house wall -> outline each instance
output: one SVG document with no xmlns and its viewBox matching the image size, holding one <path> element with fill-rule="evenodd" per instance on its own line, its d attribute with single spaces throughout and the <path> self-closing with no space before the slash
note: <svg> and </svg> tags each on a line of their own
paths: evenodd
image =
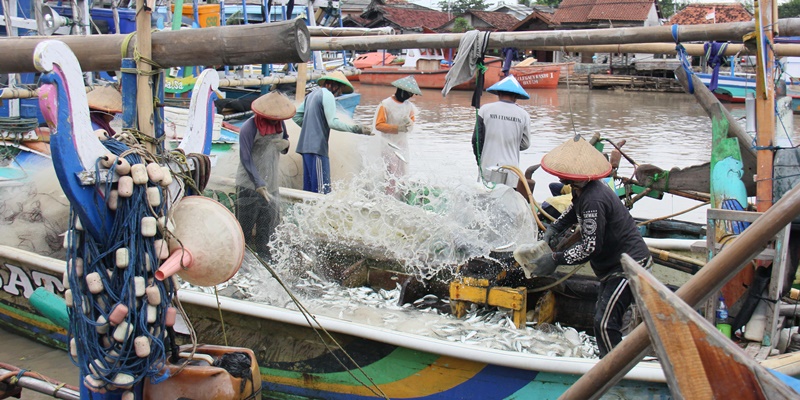
<svg viewBox="0 0 800 400">
<path fill-rule="evenodd" d="M 650 10 L 648 14 L 647 18 L 644 22 L 643 26 L 646 27 L 654 26 L 658 26 L 661 24 L 660 23 L 655 5 L 653 5 Z"/>
</svg>

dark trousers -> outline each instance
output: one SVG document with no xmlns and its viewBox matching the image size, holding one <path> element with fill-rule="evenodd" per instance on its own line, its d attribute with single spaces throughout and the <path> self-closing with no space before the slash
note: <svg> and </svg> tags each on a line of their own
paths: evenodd
<svg viewBox="0 0 800 400">
<path fill-rule="evenodd" d="M 252 248 L 262 257 L 269 258 L 269 240 L 275 229 L 280 222 L 279 196 L 275 196 L 272 202 L 267 202 L 257 191 L 237 185 L 236 216 L 242 228 L 244 235 L 246 244 Z"/>
<path fill-rule="evenodd" d="M 623 273 L 617 272 L 601 280 L 594 318 L 594 331 L 601 358 L 610 352 L 622 339 L 622 327 L 623 317 L 629 306 L 633 303 L 634 299 L 628 280 Z M 652 264 L 652 258 L 649 258 L 639 261 L 640 265 L 649 270 Z"/>
</svg>

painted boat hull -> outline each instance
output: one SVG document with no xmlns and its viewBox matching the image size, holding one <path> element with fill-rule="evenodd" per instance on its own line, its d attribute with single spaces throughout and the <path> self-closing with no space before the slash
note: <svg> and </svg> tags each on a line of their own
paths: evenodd
<svg viewBox="0 0 800 400">
<path fill-rule="evenodd" d="M 333 318 L 317 317 L 320 324 L 328 330 L 388 398 L 415 398 L 448 399 L 556 398 L 598 361 L 588 359 L 549 357 L 487 349 L 378 328 Z M 327 350 L 299 312 L 223 297 L 219 297 L 229 345 L 253 349 L 258 359 L 265 396 L 272 398 L 292 397 L 338 399 L 382 398 L 359 383 L 368 381 L 357 369 L 352 370 L 358 381 L 346 371 Z M 64 290 L 61 280 L 65 262 L 0 245 L 0 326 L 59 348 L 65 348 L 66 332 L 47 320 L 31 307 L 27 299 L 38 286 L 62 294 Z M 202 343 L 218 344 L 224 343 L 214 296 L 182 289 L 179 296 Z M 657 363 L 642 363 L 633 369 L 626 379 L 609 391 L 623 398 L 666 398 L 669 394 L 661 368 Z"/>
<path fill-rule="evenodd" d="M 509 72 L 516 78 L 523 88 L 528 89 L 548 89 L 557 88 L 561 72 L 561 67 L 557 65 L 531 65 L 533 66 L 512 67 Z"/>
<path fill-rule="evenodd" d="M 441 90 L 444 86 L 446 76 L 449 70 L 447 68 L 438 70 L 428 71 L 421 71 L 415 68 L 407 68 L 396 66 L 376 66 L 362 70 L 360 77 L 360 82 L 365 84 L 391 86 L 391 82 L 409 75 L 413 76 L 420 88 L 427 89 L 437 89 Z M 488 87 L 498 82 L 502 77 L 502 63 L 500 59 L 492 59 L 486 62 L 487 70 L 484 76 L 484 88 Z M 453 88 L 456 90 L 471 90 L 475 89 L 475 78 Z"/>
<path fill-rule="evenodd" d="M 718 87 L 713 93 L 719 100 L 728 102 L 739 103 L 744 103 L 748 92 L 755 94 L 756 88 L 756 83 L 754 79 L 732 76 L 720 75 L 718 79 Z M 711 81 L 711 74 L 705 74 L 700 73 L 696 74 L 708 88 Z"/>
</svg>

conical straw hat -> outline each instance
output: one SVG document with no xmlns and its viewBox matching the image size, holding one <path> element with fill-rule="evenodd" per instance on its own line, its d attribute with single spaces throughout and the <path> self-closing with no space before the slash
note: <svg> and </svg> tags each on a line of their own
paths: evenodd
<svg viewBox="0 0 800 400">
<path fill-rule="evenodd" d="M 120 92 L 110 86 L 98 86 L 87 94 L 87 99 L 89 108 L 110 113 L 122 113 L 122 100 Z"/>
<path fill-rule="evenodd" d="M 611 165 L 601 153 L 579 135 L 575 135 L 575 137 L 568 140 L 545 155 L 541 162 L 542 168 L 549 173 L 563 179 L 579 181 L 600 179 L 608 176 L 612 169 Z"/>
<path fill-rule="evenodd" d="M 292 102 L 284 95 L 277 91 L 272 91 L 256 99 L 251 105 L 253 112 L 262 117 L 273 120 L 285 120 L 294 116 L 296 112 L 296 108 Z"/>
<path fill-rule="evenodd" d="M 412 94 L 421 96 L 422 93 L 416 81 L 413 77 L 409 75 L 403 78 L 396 80 L 391 83 L 394 86 Z"/>
<path fill-rule="evenodd" d="M 317 83 L 321 85 L 323 80 L 329 80 L 340 83 L 346 86 L 342 88 L 342 93 L 345 94 L 353 93 L 354 88 L 345 75 L 340 71 L 335 71 L 317 79 Z"/>
<path fill-rule="evenodd" d="M 518 82 L 513 75 L 509 75 L 509 76 L 501 80 L 490 87 L 485 91 L 495 94 L 500 94 L 497 92 L 505 92 L 513 94 L 519 99 L 530 99 L 530 97 L 527 93 Z"/>
</svg>

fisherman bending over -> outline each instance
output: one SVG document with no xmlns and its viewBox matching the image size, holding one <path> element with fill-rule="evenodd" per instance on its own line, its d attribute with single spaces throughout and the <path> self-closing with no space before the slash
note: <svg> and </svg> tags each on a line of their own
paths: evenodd
<svg viewBox="0 0 800 400">
<path fill-rule="evenodd" d="M 291 101 L 279 92 L 271 92 L 256 99 L 250 106 L 255 115 L 243 123 L 240 132 L 239 148 L 240 162 L 236 175 L 237 198 L 236 203 L 236 216 L 243 230 L 246 243 L 253 248 L 262 257 L 270 259 L 268 243 L 275 229 L 280 222 L 280 208 L 278 178 L 279 174 L 279 156 L 288 152 L 289 143 L 287 129 L 283 121 L 295 115 L 295 107 Z"/>
<path fill-rule="evenodd" d="M 594 329 L 601 359 L 622 340 L 621 328 L 623 316 L 634 299 L 620 262 L 621 254 L 626 253 L 648 270 L 652 263 L 649 250 L 638 230 L 633 219 L 614 191 L 600 179 L 608 176 L 612 168 L 603 155 L 577 135 L 548 153 L 541 162 L 543 170 L 558 177 L 562 183 L 572 185 L 572 205 L 554 222 L 545 231 L 543 238 L 553 249 L 557 245 L 556 241 L 564 231 L 576 223 L 580 224 L 581 240 L 565 250 L 546 254 L 529 263 L 525 262 L 527 248 L 519 247 L 514 256 L 523 268 L 533 269 L 532 275 L 544 276 L 553 274 L 558 265 L 574 265 L 589 262 L 595 274 L 600 279 L 600 288 L 594 316 Z"/>
</svg>

